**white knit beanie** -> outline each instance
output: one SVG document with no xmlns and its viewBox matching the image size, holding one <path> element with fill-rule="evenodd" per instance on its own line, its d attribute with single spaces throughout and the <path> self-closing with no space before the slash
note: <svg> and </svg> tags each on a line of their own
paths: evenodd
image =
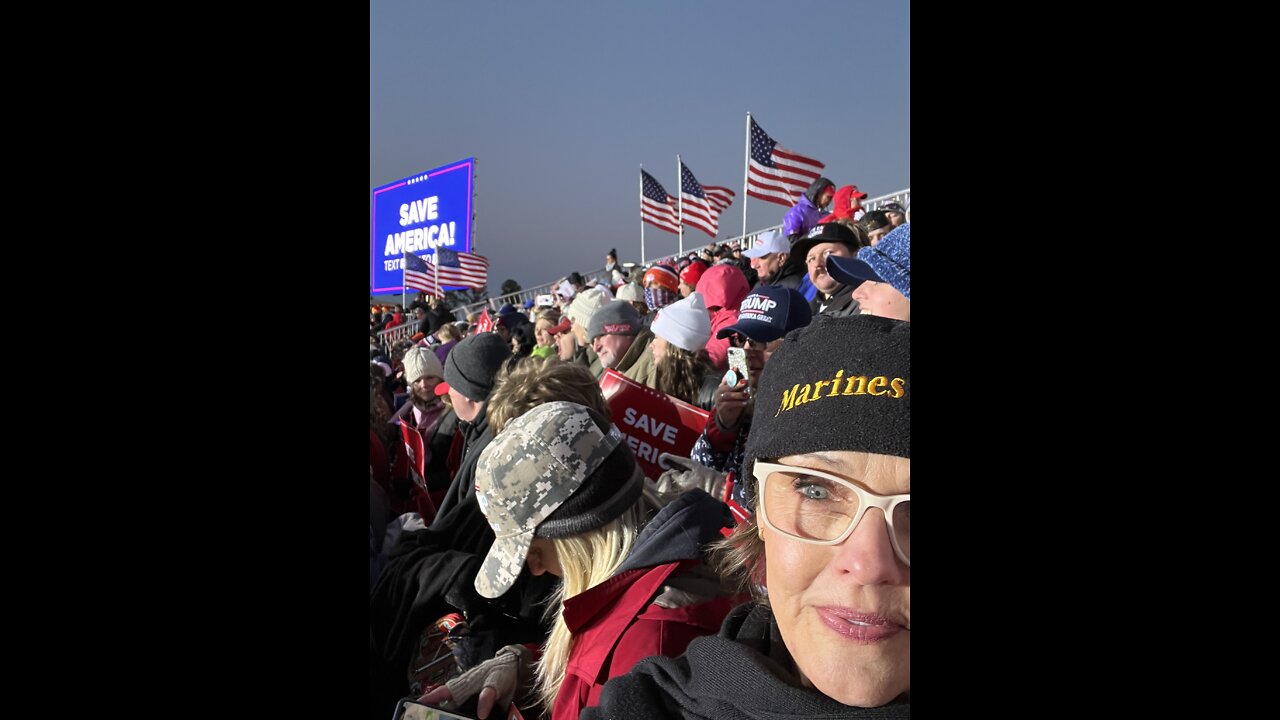
<svg viewBox="0 0 1280 720">
<path fill-rule="evenodd" d="M 594 314 L 606 301 L 600 291 L 594 288 L 578 293 L 571 305 L 566 309 L 566 314 L 573 323 L 581 325 L 585 328 Z"/>
<path fill-rule="evenodd" d="M 651 331 L 673 345 L 692 352 L 705 348 L 711 337 L 711 323 L 705 302 L 700 293 L 694 292 L 684 299 L 661 308 L 651 326 Z"/>
<path fill-rule="evenodd" d="M 442 379 L 444 375 L 443 367 L 434 350 L 428 348 L 415 346 L 407 350 L 403 358 L 403 363 L 405 371 L 405 382 L 411 385 L 420 378 L 428 375 L 432 375 Z"/>
<path fill-rule="evenodd" d="M 624 300 L 630 302 L 644 302 L 643 290 L 636 283 L 632 282 L 624 285 L 617 290 L 616 297 L 617 300 Z"/>
</svg>

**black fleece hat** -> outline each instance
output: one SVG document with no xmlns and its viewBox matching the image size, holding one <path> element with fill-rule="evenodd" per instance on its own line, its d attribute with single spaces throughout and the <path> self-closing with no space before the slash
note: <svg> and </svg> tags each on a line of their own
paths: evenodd
<svg viewBox="0 0 1280 720">
<path fill-rule="evenodd" d="M 466 338 L 458 343 L 447 355 L 444 365 L 444 381 L 436 386 L 436 395 L 444 395 L 451 387 L 472 401 L 481 402 L 486 400 L 493 388 L 495 377 L 502 364 L 512 355 L 510 344 L 494 333 L 486 332 Z"/>
<path fill-rule="evenodd" d="M 811 325 L 788 334 L 782 346 L 773 355 L 761 374 L 752 426 L 745 452 L 744 477 L 750 478 L 755 458 L 768 459 L 820 451 L 854 451 L 910 458 L 910 323 L 869 315 L 847 317 L 818 316 Z M 754 510 L 756 482 L 749 482 L 746 487 L 747 504 Z"/>
</svg>

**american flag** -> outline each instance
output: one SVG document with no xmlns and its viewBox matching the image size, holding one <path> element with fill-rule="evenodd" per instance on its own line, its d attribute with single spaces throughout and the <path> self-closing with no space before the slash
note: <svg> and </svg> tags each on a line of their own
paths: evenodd
<svg viewBox="0 0 1280 720">
<path fill-rule="evenodd" d="M 748 196 L 791 207 L 819 175 L 825 164 L 782 147 L 758 126 L 754 118 L 750 118 L 751 140 L 749 165 L 747 174 Z"/>
<path fill-rule="evenodd" d="M 726 187 L 712 186 L 702 186 L 697 180 L 687 166 L 681 163 L 681 198 L 683 205 L 683 222 L 704 231 L 714 238 L 718 231 L 718 216 L 732 203 L 735 193 Z"/>
<path fill-rule="evenodd" d="M 675 199 L 667 193 L 660 183 L 645 171 L 641 170 L 642 182 L 641 217 L 643 221 L 672 233 L 679 233 L 675 203 Z"/>
<path fill-rule="evenodd" d="M 406 287 L 420 290 L 434 296 L 441 296 L 434 280 L 434 269 L 430 263 L 408 251 L 404 251 L 403 268 L 403 282 Z"/>
<path fill-rule="evenodd" d="M 458 252 L 443 248 L 437 248 L 437 258 L 439 262 L 439 279 L 442 286 L 459 286 L 476 289 L 484 289 L 487 285 L 487 273 L 489 262 L 486 257 L 464 252 Z"/>
</svg>

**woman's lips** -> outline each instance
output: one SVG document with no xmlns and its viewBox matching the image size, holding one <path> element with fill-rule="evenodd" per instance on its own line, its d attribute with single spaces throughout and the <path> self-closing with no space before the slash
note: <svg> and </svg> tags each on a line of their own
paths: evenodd
<svg viewBox="0 0 1280 720">
<path fill-rule="evenodd" d="M 906 628 L 881 616 L 864 613 L 849 608 L 837 607 L 817 607 L 816 611 L 823 623 L 837 633 L 856 642 L 868 644 L 884 641 L 902 631 Z"/>
</svg>

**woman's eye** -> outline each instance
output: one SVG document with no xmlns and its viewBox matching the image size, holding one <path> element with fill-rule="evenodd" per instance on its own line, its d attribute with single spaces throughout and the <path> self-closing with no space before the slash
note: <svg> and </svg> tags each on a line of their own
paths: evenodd
<svg viewBox="0 0 1280 720">
<path fill-rule="evenodd" d="M 795 485 L 796 488 L 805 498 L 813 500 L 824 500 L 829 498 L 830 494 L 828 489 L 819 485 L 803 480 L 798 480 Z"/>
</svg>

